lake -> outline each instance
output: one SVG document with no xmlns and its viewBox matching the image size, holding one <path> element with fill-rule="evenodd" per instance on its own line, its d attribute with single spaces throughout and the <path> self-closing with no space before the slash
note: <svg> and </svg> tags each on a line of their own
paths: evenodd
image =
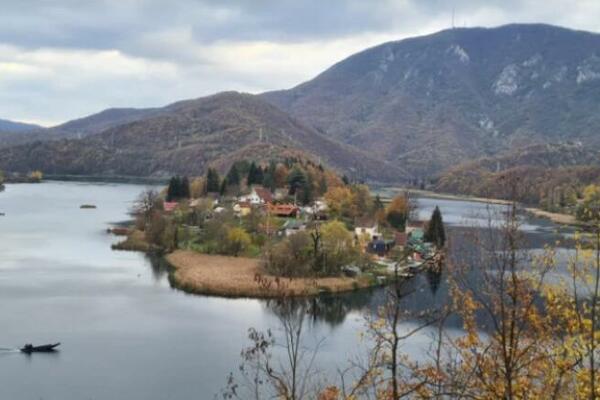
<svg viewBox="0 0 600 400">
<path fill-rule="evenodd" d="M 278 328 L 274 302 L 245 299 L 229 299 L 188 295 L 170 287 L 167 272 L 161 262 L 133 252 L 111 251 L 111 244 L 119 239 L 105 233 L 108 226 L 128 219 L 133 202 L 145 186 L 130 184 L 46 182 L 40 184 L 8 185 L 0 197 L 0 245 L 0 348 L 0 399 L 64 400 L 75 399 L 212 399 L 224 385 L 226 376 L 240 364 L 240 350 L 245 346 L 248 328 Z M 361 349 L 359 334 L 363 328 L 362 311 L 379 305 L 384 297 L 381 289 L 313 300 L 308 326 L 308 341 L 327 337 L 317 360 L 325 371 L 332 371 Z M 486 204 L 472 202 L 421 198 L 419 202 L 421 218 L 428 218 L 434 206 L 438 204 L 449 227 L 450 239 L 462 237 L 473 223 L 485 221 Z M 419 309 L 446 302 L 446 295 L 443 277 L 424 274 L 410 282 L 416 291 L 405 299 L 406 308 Z M 546 221 L 526 219 L 523 227 L 535 249 L 556 239 L 556 226 Z M 26 343 L 39 343 L 62 342 L 59 353 L 28 356 L 12 350 Z M 412 339 L 406 350 L 418 357 L 428 346 L 429 336 L 424 333 Z M 97 209 L 80 209 L 80 204 L 97 204 Z"/>
</svg>

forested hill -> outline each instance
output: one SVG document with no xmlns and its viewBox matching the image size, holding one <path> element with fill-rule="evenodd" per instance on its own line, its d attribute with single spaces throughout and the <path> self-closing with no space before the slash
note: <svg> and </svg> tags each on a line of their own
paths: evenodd
<svg viewBox="0 0 600 400">
<path fill-rule="evenodd" d="M 600 146 L 600 35 L 545 25 L 522 25 L 518 24 L 489 29 L 479 28 L 464 28 L 447 30 L 431 35 L 382 44 L 354 55 L 336 64 L 315 78 L 292 89 L 265 93 L 264 98 L 330 137 L 367 150 L 372 154 L 407 169 L 413 176 L 429 176 L 459 162 L 537 143 L 553 143 L 571 140 L 595 147 Z"/>
<path fill-rule="evenodd" d="M 130 122 L 117 125 L 98 133 L 79 139 L 40 141 L 4 149 L 0 154 L 0 169 L 19 171 L 41 170 L 48 174 L 155 176 L 169 176 L 175 174 L 202 174 L 208 165 L 215 163 L 225 166 L 234 161 L 237 156 L 246 158 L 250 155 L 267 158 L 283 152 L 303 153 L 308 157 L 356 178 L 384 182 L 398 181 L 406 177 L 402 170 L 370 156 L 357 149 L 335 142 L 303 124 L 256 96 L 232 92 L 228 92 L 193 100 L 178 102 Z"/>
</svg>

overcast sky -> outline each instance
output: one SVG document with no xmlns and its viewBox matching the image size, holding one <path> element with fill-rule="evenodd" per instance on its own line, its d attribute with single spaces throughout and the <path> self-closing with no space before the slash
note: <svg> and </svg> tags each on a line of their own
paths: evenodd
<svg viewBox="0 0 600 400">
<path fill-rule="evenodd" d="M 181 99 L 198 97 L 224 90 L 236 90 L 254 93 L 293 86 L 311 78 L 332 64 L 362 49 L 388 41 L 430 33 L 450 27 L 454 8 L 456 26 L 494 26 L 516 22 L 541 22 L 596 32 L 600 32 L 600 0 L 594 0 L 342 0 L 50 0 L 0 0 L 0 118 L 33 122 L 50 125 L 96 112 L 109 107 L 143 107 L 163 105 Z"/>
</svg>

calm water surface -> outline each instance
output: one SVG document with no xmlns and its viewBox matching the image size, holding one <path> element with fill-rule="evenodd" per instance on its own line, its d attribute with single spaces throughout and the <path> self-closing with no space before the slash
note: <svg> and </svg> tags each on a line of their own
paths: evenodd
<svg viewBox="0 0 600 400">
<path fill-rule="evenodd" d="M 0 230 L 0 347 L 10 349 L 29 343 L 62 342 L 61 350 L 54 354 L 35 354 L 31 356 L 8 350 L 0 350 L 0 399 L 50 399 L 54 400 L 85 399 L 211 399 L 223 387 L 227 374 L 238 366 L 240 349 L 245 345 L 248 327 L 276 328 L 278 324 L 272 305 L 259 300 L 227 299 L 187 295 L 171 288 L 165 271 L 160 264 L 138 253 L 113 251 L 109 248 L 116 239 L 105 232 L 108 225 L 128 219 L 127 212 L 144 185 L 47 182 L 42 184 L 9 185 L 0 195 Z M 327 337 L 318 360 L 325 370 L 333 371 L 362 347 L 359 334 L 363 327 L 362 310 L 382 302 L 383 293 L 377 290 L 315 301 L 308 325 L 308 341 Z M 474 221 L 484 220 L 485 204 L 434 199 L 420 199 L 421 215 L 427 218 L 436 204 L 440 206 L 452 233 L 461 236 Z M 424 274 L 411 283 L 416 291 L 406 299 L 406 307 L 417 309 L 445 302 L 444 277 Z M 538 247 L 555 236 L 553 224 L 527 220 L 525 227 Z M 428 336 L 424 334 L 413 338 L 408 350 L 418 355 L 427 349 Z M 85 203 L 97 204 L 96 210 L 81 210 L 79 206 Z"/>
</svg>

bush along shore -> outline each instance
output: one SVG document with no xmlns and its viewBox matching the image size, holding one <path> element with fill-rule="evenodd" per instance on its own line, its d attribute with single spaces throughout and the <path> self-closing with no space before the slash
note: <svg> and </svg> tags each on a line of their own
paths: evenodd
<svg viewBox="0 0 600 400">
<path fill-rule="evenodd" d="M 441 264 L 446 239 L 440 210 L 436 208 L 430 221 L 414 221 L 415 210 L 409 194 L 404 193 L 385 205 L 377 196 L 372 196 L 367 186 L 354 183 L 308 160 L 287 159 L 265 163 L 235 162 L 223 178 L 216 169 L 209 169 L 205 176 L 190 180 L 186 177 L 172 177 L 168 187 L 160 193 L 151 190 L 141 193 L 133 211 L 136 222 L 127 228 L 116 228 L 111 231 L 127 237 L 112 247 L 118 250 L 133 250 L 164 255 L 171 268 L 170 281 L 173 286 L 191 293 L 238 297 L 268 298 L 290 296 L 313 296 L 321 293 L 349 291 L 386 284 L 399 277 L 405 279 L 434 263 Z"/>
<path fill-rule="evenodd" d="M 0 170 L 0 186 L 2 186 L 2 183 L 38 183 L 42 182 L 43 178 L 43 173 L 40 171 L 33 171 L 26 174 L 20 173 L 3 173 Z"/>
</svg>

